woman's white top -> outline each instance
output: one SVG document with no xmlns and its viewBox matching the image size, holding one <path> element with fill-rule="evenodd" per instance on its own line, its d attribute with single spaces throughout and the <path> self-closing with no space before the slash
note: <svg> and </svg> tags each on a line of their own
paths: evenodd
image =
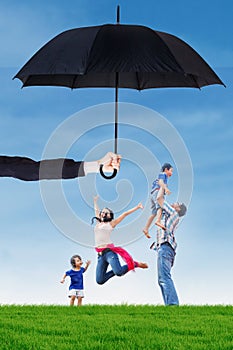
<svg viewBox="0 0 233 350">
<path fill-rule="evenodd" d="M 113 228 L 110 223 L 111 222 L 100 222 L 102 223 L 97 223 L 94 229 L 95 237 L 95 246 L 98 247 L 104 246 L 110 244 L 112 244 L 112 242 L 110 238 L 110 236 L 113 230 Z"/>
</svg>

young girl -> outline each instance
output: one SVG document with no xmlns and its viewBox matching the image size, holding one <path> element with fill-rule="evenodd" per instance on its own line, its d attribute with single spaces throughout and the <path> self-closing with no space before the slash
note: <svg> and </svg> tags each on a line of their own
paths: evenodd
<svg viewBox="0 0 233 350">
<path fill-rule="evenodd" d="M 118 218 L 114 219 L 114 214 L 109 208 L 105 208 L 100 211 L 97 204 L 98 196 L 94 196 L 94 204 L 95 216 L 92 220 L 92 224 L 95 218 L 97 220 L 96 225 L 94 229 L 95 237 L 95 248 L 98 254 L 98 259 L 96 271 L 96 282 L 99 284 L 103 284 L 107 281 L 114 276 L 121 276 L 127 273 L 127 272 L 136 268 L 148 268 L 148 265 L 146 263 L 134 261 L 132 257 L 123 248 L 114 246 L 112 242 L 110 237 L 113 230 L 125 217 L 139 209 L 143 208 L 142 204 L 140 203 L 135 207 L 121 214 Z M 126 263 L 123 267 L 120 263 L 118 255 L 120 255 Z M 113 269 L 107 272 L 107 270 L 109 265 Z"/>
<path fill-rule="evenodd" d="M 82 304 L 82 298 L 84 298 L 83 274 L 87 269 L 91 262 L 90 260 L 87 261 L 85 267 L 82 267 L 83 263 L 82 258 L 78 255 L 73 255 L 70 260 L 71 266 L 72 264 L 72 269 L 68 271 L 66 271 L 62 278 L 60 282 L 64 283 L 67 276 L 71 277 L 70 278 L 69 294 L 68 295 L 70 299 L 70 306 L 73 306 L 76 298 L 77 298 L 77 306 L 81 306 Z"/>
</svg>

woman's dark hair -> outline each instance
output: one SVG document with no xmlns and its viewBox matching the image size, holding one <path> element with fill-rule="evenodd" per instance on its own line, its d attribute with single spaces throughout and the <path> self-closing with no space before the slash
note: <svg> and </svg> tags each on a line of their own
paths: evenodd
<svg viewBox="0 0 233 350">
<path fill-rule="evenodd" d="M 73 255 L 70 260 L 70 262 L 72 266 L 72 267 L 76 267 L 75 264 L 75 258 L 77 258 L 81 260 L 82 260 L 81 256 L 79 255 Z"/>
<path fill-rule="evenodd" d="M 91 224 L 93 224 L 95 219 L 99 221 L 100 222 L 101 222 L 100 218 L 96 217 L 92 217 L 91 222 Z"/>
<path fill-rule="evenodd" d="M 107 209 L 109 211 L 110 217 L 107 217 L 103 219 L 104 222 L 109 222 L 113 220 L 114 218 L 114 214 L 112 210 L 106 207 L 104 209 Z M 98 217 L 93 217 L 91 221 L 91 224 L 93 224 L 95 219 L 99 221 L 100 223 L 101 221 L 101 219 Z M 100 212 L 101 215 L 102 210 L 103 212 L 103 208 Z"/>
<path fill-rule="evenodd" d="M 161 169 L 162 173 L 163 171 L 164 173 L 165 169 L 170 170 L 172 168 L 173 168 L 171 164 L 169 163 L 164 163 Z"/>
</svg>

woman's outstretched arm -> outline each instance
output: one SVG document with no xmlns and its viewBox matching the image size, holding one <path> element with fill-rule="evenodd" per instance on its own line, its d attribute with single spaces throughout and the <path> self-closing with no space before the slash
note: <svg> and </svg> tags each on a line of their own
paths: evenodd
<svg viewBox="0 0 233 350">
<path fill-rule="evenodd" d="M 113 227 L 114 227 L 120 223 L 123 219 L 134 212 L 139 209 L 143 209 L 143 207 L 142 203 L 139 203 L 138 205 L 131 209 L 130 209 L 122 214 L 117 218 L 111 221 L 112 228 Z"/>
</svg>

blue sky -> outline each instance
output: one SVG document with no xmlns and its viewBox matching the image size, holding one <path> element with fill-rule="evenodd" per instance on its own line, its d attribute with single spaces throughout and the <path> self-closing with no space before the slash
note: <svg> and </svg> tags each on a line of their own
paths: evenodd
<svg viewBox="0 0 233 350">
<path fill-rule="evenodd" d="M 84 260 L 90 259 L 92 263 L 85 276 L 85 303 L 116 304 L 123 303 L 162 304 L 162 297 L 157 283 L 156 254 L 148 249 L 152 241 L 142 235 L 141 230 L 150 211 L 148 197 L 150 182 L 154 178 L 161 163 L 168 161 L 174 163 L 174 175 L 168 183 L 173 194 L 167 200 L 172 201 L 182 196 L 190 199 L 188 213 L 177 231 L 178 248 L 173 274 L 181 304 L 233 304 L 232 257 L 233 236 L 230 219 L 232 215 L 233 159 L 231 150 L 233 145 L 233 86 L 232 1 L 196 1 L 189 4 L 182 0 L 174 2 L 129 0 L 125 1 L 94 0 L 48 1 L 23 1 L 0 2 L 0 36 L 1 44 L 0 67 L 0 130 L 2 155 L 21 155 L 40 160 L 46 149 L 46 145 L 60 132 L 67 137 L 59 139 L 49 150 L 59 157 L 62 153 L 65 140 L 75 138 L 66 155 L 75 159 L 93 160 L 112 147 L 112 125 L 105 125 L 113 109 L 114 91 L 110 89 L 84 89 L 72 91 L 66 88 L 38 87 L 21 89 L 21 81 L 11 79 L 32 55 L 51 38 L 67 29 L 116 22 L 116 5 L 121 5 L 121 23 L 140 24 L 173 34 L 187 42 L 206 60 L 225 83 L 227 88 L 217 85 L 199 89 L 156 89 L 140 92 L 120 89 L 119 94 L 120 104 L 119 108 L 120 132 L 119 151 L 123 157 L 120 174 L 112 181 L 105 181 L 99 176 L 89 175 L 82 179 L 50 184 L 28 183 L 13 179 L 0 178 L 1 200 L 1 212 L 0 255 L 1 277 L 0 304 L 68 304 L 67 292 L 68 282 L 64 285 L 58 284 L 62 274 L 70 268 L 69 259 L 74 253 L 80 254 Z M 123 244 L 136 259 L 149 262 L 149 270 L 132 272 L 121 278 L 114 278 L 102 287 L 95 283 L 96 254 L 91 246 L 93 237 L 90 224 L 92 197 L 96 192 L 100 194 L 100 205 L 108 204 L 118 214 L 142 201 L 146 210 L 132 214 L 114 235 L 114 239 Z M 52 189 L 52 208 L 45 206 L 45 195 Z M 59 207 L 61 188 L 68 208 Z M 93 127 L 88 125 L 93 118 Z M 153 227 L 150 234 L 156 234 Z"/>
</svg>

